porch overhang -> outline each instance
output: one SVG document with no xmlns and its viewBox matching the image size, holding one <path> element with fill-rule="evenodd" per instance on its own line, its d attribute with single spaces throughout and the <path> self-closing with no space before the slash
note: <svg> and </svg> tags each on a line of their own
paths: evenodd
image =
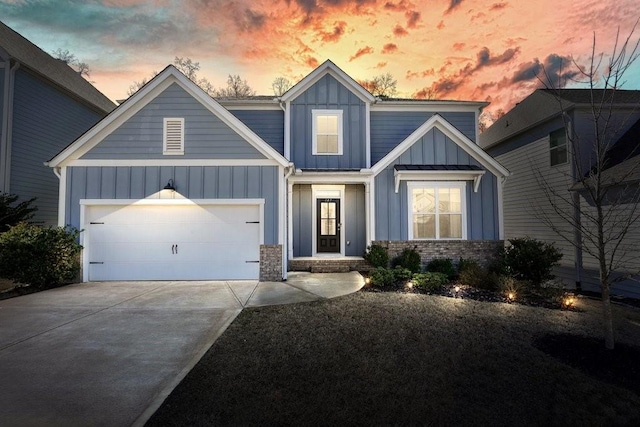
<svg viewBox="0 0 640 427">
<path fill-rule="evenodd" d="M 397 165 L 394 167 L 395 189 L 395 193 L 399 192 L 400 181 L 473 181 L 473 187 L 474 193 L 478 191 L 481 180 L 486 171 L 474 165 L 458 165 L 454 166 L 446 165 Z"/>
</svg>

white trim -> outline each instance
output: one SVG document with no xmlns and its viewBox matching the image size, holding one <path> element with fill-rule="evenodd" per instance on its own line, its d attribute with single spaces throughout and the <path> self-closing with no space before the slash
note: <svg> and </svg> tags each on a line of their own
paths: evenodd
<svg viewBox="0 0 640 427">
<path fill-rule="evenodd" d="M 265 217 L 264 212 L 265 199 L 140 199 L 82 199 L 79 201 L 80 207 L 80 225 L 82 230 L 88 230 L 86 222 L 86 208 L 93 206 L 129 206 L 133 205 L 137 206 L 166 205 L 211 205 L 219 205 L 258 206 L 260 219 L 259 242 L 260 246 L 264 244 Z M 86 231 L 80 234 L 80 243 L 84 248 L 82 252 L 82 268 L 83 282 L 89 282 L 89 262 L 90 234 Z"/>
<path fill-rule="evenodd" d="M 274 160 L 268 159 L 179 159 L 174 158 L 170 159 L 132 159 L 128 160 L 122 159 L 117 160 L 107 159 L 81 159 L 69 161 L 66 165 L 69 166 L 94 167 L 125 166 L 219 166 L 279 166 L 279 163 Z"/>
<path fill-rule="evenodd" d="M 499 236 L 498 236 L 500 240 L 504 240 L 504 200 L 503 196 L 505 177 L 497 179 L 498 213 L 499 232 Z"/>
<path fill-rule="evenodd" d="M 185 145 L 185 140 L 184 136 L 185 132 L 185 119 L 181 118 L 165 117 L 163 120 L 163 155 L 184 155 Z M 167 146 L 168 142 L 168 138 L 169 124 L 171 122 L 179 124 L 179 136 L 180 150 L 169 150 Z"/>
<path fill-rule="evenodd" d="M 371 130 L 370 128 L 371 104 L 367 103 L 366 102 L 365 107 L 366 112 L 365 113 L 365 163 L 367 168 L 371 168 Z"/>
<path fill-rule="evenodd" d="M 477 192 L 482 178 L 486 172 L 485 170 L 473 170 L 467 171 L 449 170 L 417 171 L 419 170 L 403 171 L 394 170 L 395 186 L 395 193 L 399 193 L 400 182 L 404 180 L 407 181 L 411 180 L 416 181 L 474 181 L 473 191 Z"/>
<path fill-rule="evenodd" d="M 335 78 L 340 83 L 346 87 L 362 101 L 366 103 L 373 103 L 376 99 L 352 78 L 338 67 L 332 61 L 327 60 L 306 76 L 299 82 L 287 91 L 281 98 L 282 101 L 290 101 L 296 98 L 308 89 L 325 75 L 328 74 Z"/>
<path fill-rule="evenodd" d="M 346 248 L 345 249 L 346 242 L 345 219 L 345 185 L 312 185 L 312 256 L 321 258 L 326 257 L 334 257 L 339 256 L 344 257 Z M 340 231 L 340 253 L 317 253 L 317 198 L 340 198 L 340 221 L 339 225 Z M 339 197 L 335 197 L 336 191 L 339 195 Z"/>
<path fill-rule="evenodd" d="M 497 177 L 508 176 L 510 172 L 452 125 L 439 115 L 435 114 L 384 157 L 371 168 L 374 174 L 376 175 L 389 166 L 407 150 L 412 146 L 433 128 L 437 128 L 459 146 L 468 154 Z"/>
<path fill-rule="evenodd" d="M 408 240 L 467 240 L 467 225 L 466 181 L 455 181 L 451 182 L 443 181 L 434 182 L 430 181 L 409 181 L 407 184 L 407 224 Z M 413 203 L 412 190 L 418 188 L 432 188 L 436 189 L 441 188 L 459 188 L 461 192 L 461 224 L 462 238 L 450 238 L 452 237 L 442 238 L 438 237 L 439 231 L 439 213 L 436 209 L 436 222 L 435 226 L 436 238 L 413 238 Z M 436 191 L 436 198 L 438 197 Z M 437 199 L 436 204 L 437 207 Z"/>
<path fill-rule="evenodd" d="M 369 214 L 370 239 L 369 246 L 376 238 L 376 213 L 375 209 L 376 205 L 375 181 L 375 177 L 369 177 L 370 191 L 370 199 L 368 208 Z"/>
<path fill-rule="evenodd" d="M 370 246 L 372 241 L 371 236 L 371 214 L 370 210 L 371 196 L 370 192 L 371 186 L 371 181 L 369 181 L 364 184 L 365 186 L 365 231 L 366 247 Z"/>
<path fill-rule="evenodd" d="M 343 155 L 343 136 L 344 132 L 343 119 L 343 109 L 312 109 L 312 154 L 319 156 L 330 156 Z M 337 152 L 318 152 L 317 141 L 318 132 L 317 127 L 317 120 L 318 116 L 337 117 Z"/>
<path fill-rule="evenodd" d="M 289 177 L 289 181 L 295 184 L 354 184 L 358 183 L 362 184 L 367 183 L 371 176 L 371 172 L 368 170 L 362 170 L 359 172 L 337 172 L 333 173 L 317 172 L 304 172 L 300 170 L 296 170 L 296 174 Z"/>
<path fill-rule="evenodd" d="M 105 118 L 53 158 L 47 164 L 52 167 L 77 159 L 94 147 L 105 137 L 146 105 L 172 84 L 177 84 L 201 104 L 266 157 L 274 160 L 283 166 L 287 166 L 288 162 L 285 158 L 252 131 L 243 123 L 194 83 L 177 70 L 174 66 L 170 65 L 140 90 Z"/>
<path fill-rule="evenodd" d="M 421 101 L 389 101 L 381 100 L 371 106 L 371 111 L 382 112 L 431 112 L 435 113 L 452 112 L 477 112 L 488 104 L 484 102 L 452 101 L 433 101 L 429 100 Z"/>
<path fill-rule="evenodd" d="M 286 254 L 286 226 L 287 222 L 286 215 L 286 188 L 285 167 L 279 167 L 278 170 L 279 174 L 278 181 L 278 234 L 278 244 L 281 245 L 281 254 L 282 258 L 281 267 L 281 278 L 286 279 L 286 262 L 285 258 Z"/>
<path fill-rule="evenodd" d="M 67 174 L 67 167 L 61 167 L 59 173 L 59 186 L 58 209 L 58 226 L 63 228 L 66 224 L 66 196 Z"/>
<path fill-rule="evenodd" d="M 293 240 L 294 242 L 293 235 L 293 181 L 287 180 L 287 218 L 287 239 L 288 253 L 287 258 L 292 260 L 293 256 Z"/>
</svg>

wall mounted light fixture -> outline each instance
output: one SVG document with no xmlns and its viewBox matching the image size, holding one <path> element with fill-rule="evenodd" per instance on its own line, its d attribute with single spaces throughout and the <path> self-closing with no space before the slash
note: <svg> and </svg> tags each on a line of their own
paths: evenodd
<svg viewBox="0 0 640 427">
<path fill-rule="evenodd" d="M 168 183 L 164 186 L 164 190 L 167 190 L 176 191 L 176 188 L 175 188 L 173 179 L 169 179 Z"/>
</svg>

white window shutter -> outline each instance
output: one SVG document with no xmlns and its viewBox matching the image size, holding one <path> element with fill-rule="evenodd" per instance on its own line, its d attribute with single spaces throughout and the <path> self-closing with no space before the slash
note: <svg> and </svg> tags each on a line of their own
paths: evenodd
<svg viewBox="0 0 640 427">
<path fill-rule="evenodd" d="M 163 141 L 163 155 L 184 155 L 184 118 L 164 118 Z"/>
</svg>

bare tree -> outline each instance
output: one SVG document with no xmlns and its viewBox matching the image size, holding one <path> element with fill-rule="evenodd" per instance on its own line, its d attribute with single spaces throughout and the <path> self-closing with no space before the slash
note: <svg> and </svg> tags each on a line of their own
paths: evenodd
<svg viewBox="0 0 640 427">
<path fill-rule="evenodd" d="M 598 266 L 602 300 L 604 336 L 606 349 L 613 349 L 615 344 L 610 298 L 611 284 L 639 274 L 637 262 L 640 249 L 638 234 L 640 230 L 640 155 L 640 149 L 623 151 L 622 158 L 618 158 L 612 167 L 612 157 L 617 149 L 613 146 L 628 128 L 631 120 L 637 120 L 640 104 L 640 96 L 631 102 L 632 110 L 621 110 L 619 101 L 625 94 L 619 90 L 625 84 L 624 75 L 640 55 L 639 48 L 640 40 L 632 42 L 638 21 L 627 38 L 620 39 L 619 29 L 613 49 L 608 56 L 596 51 L 596 38 L 594 34 L 590 59 L 587 66 L 581 66 L 574 58 L 572 64 L 588 87 L 588 132 L 575 132 L 575 117 L 571 113 L 564 91 L 570 89 L 548 88 L 558 102 L 558 109 L 563 120 L 571 169 L 569 177 L 574 184 L 569 190 L 552 185 L 552 178 L 537 170 L 536 177 L 543 191 L 551 209 L 547 210 L 539 209 L 536 216 L 561 238 L 595 260 Z M 552 81 L 545 72 L 545 82 Z"/>
<path fill-rule="evenodd" d="M 199 76 L 198 73 L 201 67 L 199 62 L 194 62 L 191 58 L 176 57 L 174 59 L 173 65 L 188 78 L 202 88 L 206 92 L 213 97 L 217 93 L 213 85 L 208 79 Z M 144 78 L 139 81 L 134 81 L 129 87 L 126 95 L 131 96 L 144 86 L 150 80 L 158 74 L 158 72 L 154 71 L 150 78 Z"/>
<path fill-rule="evenodd" d="M 272 88 L 275 96 L 280 97 L 292 87 L 292 83 L 287 78 L 283 77 L 276 77 L 272 83 Z"/>
<path fill-rule="evenodd" d="M 81 76 L 85 77 L 89 77 L 91 72 L 89 65 L 85 62 L 81 61 L 72 53 L 68 50 L 64 50 L 60 48 L 56 49 L 58 50 L 52 51 L 51 55 L 55 58 L 66 63 L 68 65 L 76 70 Z"/>
<path fill-rule="evenodd" d="M 389 73 L 379 75 L 374 77 L 370 80 L 361 80 L 357 82 L 374 96 L 382 98 L 390 98 L 397 94 L 397 80 Z"/>
<path fill-rule="evenodd" d="M 244 80 L 238 75 L 229 75 L 227 82 L 227 87 L 216 90 L 214 96 L 222 98 L 246 98 L 255 95 L 255 91 L 249 85 L 246 80 Z"/>
<path fill-rule="evenodd" d="M 479 116 L 479 132 L 483 132 L 489 127 L 496 121 L 507 113 L 501 108 L 500 108 L 494 112 L 488 110 L 484 110 Z"/>
</svg>

